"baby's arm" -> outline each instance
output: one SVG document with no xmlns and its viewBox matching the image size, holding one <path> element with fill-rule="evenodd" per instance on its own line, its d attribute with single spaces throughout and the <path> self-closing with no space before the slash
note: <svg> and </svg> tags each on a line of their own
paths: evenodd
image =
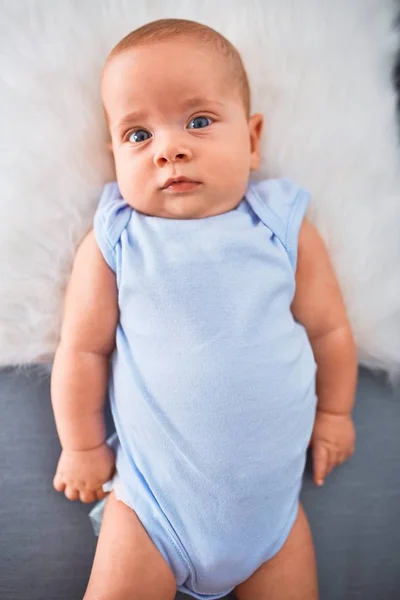
<svg viewBox="0 0 400 600">
<path fill-rule="evenodd" d="M 95 240 L 93 232 L 89 232 L 78 248 L 66 294 L 60 342 L 56 352 L 51 381 L 51 394 L 56 426 L 62 447 L 62 451 L 53 486 L 72 500 L 80 498 L 83 502 L 91 502 L 103 496 L 102 484 L 112 476 L 114 469 L 114 455 L 105 442 L 106 437 L 104 411 L 109 365 L 109 357 L 115 345 L 115 332 L 118 319 L 118 308 L 115 276 L 104 260 Z"/>
<path fill-rule="evenodd" d="M 296 292 L 292 307 L 295 319 L 304 325 L 311 343 L 318 369 L 317 374 L 317 388 L 318 404 L 316 418 L 311 442 L 313 449 L 314 480 L 320 486 L 333 467 L 347 459 L 354 452 L 355 432 L 351 415 L 354 403 L 357 374 L 357 356 L 354 340 L 339 287 L 325 245 L 315 228 L 306 219 L 302 225 L 299 237 L 298 258 L 296 274 Z"/>
</svg>

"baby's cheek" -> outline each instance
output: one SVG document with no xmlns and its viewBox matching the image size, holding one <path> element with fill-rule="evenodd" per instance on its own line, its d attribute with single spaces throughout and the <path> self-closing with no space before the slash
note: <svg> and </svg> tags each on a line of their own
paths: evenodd
<svg viewBox="0 0 400 600">
<path fill-rule="evenodd" d="M 116 156 L 115 163 L 116 176 L 122 196 L 127 200 L 138 194 L 138 191 L 141 190 L 142 183 L 141 182 L 141 171 L 132 159 L 130 160 L 125 156 L 120 157 Z"/>
<path fill-rule="evenodd" d="M 240 185 L 243 181 L 247 182 L 249 174 L 249 154 L 240 149 L 233 147 L 231 147 L 226 149 L 223 155 L 224 158 L 221 162 L 218 169 L 220 178 L 227 185 Z"/>
</svg>

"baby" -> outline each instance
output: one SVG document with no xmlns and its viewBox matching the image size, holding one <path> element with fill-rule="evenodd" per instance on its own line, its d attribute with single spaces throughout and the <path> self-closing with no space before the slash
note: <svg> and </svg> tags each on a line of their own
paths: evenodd
<svg viewBox="0 0 400 600">
<path fill-rule="evenodd" d="M 233 590 L 238 600 L 315 600 L 318 596 L 314 551 L 309 527 L 299 496 L 308 445 L 312 445 L 315 482 L 320 486 L 329 472 L 353 453 L 355 437 L 352 416 L 356 376 L 356 351 L 339 288 L 322 239 L 304 216 L 310 195 L 287 178 L 250 182 L 250 173 L 259 167 L 263 116 L 251 113 L 247 76 L 238 52 L 223 36 L 203 25 L 189 21 L 167 19 L 148 24 L 125 37 L 109 54 L 102 77 L 102 99 L 111 137 L 117 182 L 105 186 L 94 220 L 94 226 L 77 251 L 65 301 L 63 325 L 52 376 L 52 400 L 62 451 L 53 485 L 69 499 L 91 502 L 104 497 L 103 484 L 112 481 L 85 600 L 173 600 L 177 589 L 199 599 L 217 600 Z M 106 442 L 103 408 L 108 389 L 118 439 L 114 451 Z"/>
</svg>

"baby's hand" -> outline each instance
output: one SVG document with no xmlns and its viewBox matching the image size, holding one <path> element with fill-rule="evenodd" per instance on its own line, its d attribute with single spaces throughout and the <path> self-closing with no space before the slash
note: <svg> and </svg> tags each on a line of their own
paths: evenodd
<svg viewBox="0 0 400 600">
<path fill-rule="evenodd" d="M 105 442 L 101 445 L 91 450 L 75 451 L 71 451 L 63 450 L 58 463 L 56 474 L 53 481 L 54 488 L 59 492 L 63 492 L 68 499 L 73 500 L 79 499 L 83 502 L 88 503 L 102 499 L 106 495 L 103 490 L 102 484 L 108 481 L 113 475 L 115 468 L 115 457 L 111 448 Z"/>
<path fill-rule="evenodd" d="M 350 414 L 343 415 L 326 412 L 322 410 L 317 410 L 311 441 L 313 462 L 314 478 L 315 483 L 320 486 L 323 485 L 325 478 L 332 470 L 335 466 L 339 465 L 346 460 L 353 454 L 355 445 L 355 430 L 352 418 Z"/>
</svg>

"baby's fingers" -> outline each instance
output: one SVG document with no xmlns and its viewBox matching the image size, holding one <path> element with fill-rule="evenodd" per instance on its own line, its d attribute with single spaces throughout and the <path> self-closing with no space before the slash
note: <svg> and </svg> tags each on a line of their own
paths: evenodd
<svg viewBox="0 0 400 600">
<path fill-rule="evenodd" d="M 334 467 L 339 466 L 344 462 L 346 461 L 348 457 L 344 452 L 341 452 L 337 454 L 335 463 Z"/>
<path fill-rule="evenodd" d="M 338 466 L 347 461 L 351 456 L 353 452 L 353 450 L 345 450 L 347 451 L 343 451 L 337 454 L 336 460 L 334 466 Z"/>
<path fill-rule="evenodd" d="M 67 499 L 72 500 L 70 501 L 75 501 L 79 499 L 79 491 L 75 488 L 71 486 L 67 486 L 64 493 Z"/>
<path fill-rule="evenodd" d="M 64 481 L 56 474 L 56 475 L 53 480 L 53 486 L 56 491 L 60 492 L 64 492 L 66 486 L 65 485 Z"/>
<path fill-rule="evenodd" d="M 104 489 L 102 488 L 98 488 L 96 491 L 96 496 L 98 500 L 101 500 L 106 497 L 109 493 L 108 491 L 104 491 Z"/>
<path fill-rule="evenodd" d="M 313 466 L 314 476 L 314 481 L 316 485 L 321 486 L 323 485 L 325 477 L 331 469 L 329 452 L 327 447 L 321 443 L 315 442 L 313 446 L 312 455 Z"/>
<path fill-rule="evenodd" d="M 90 490 L 81 490 L 79 493 L 79 497 L 81 502 L 86 503 L 91 503 L 97 500 L 97 496 L 96 491 Z"/>
</svg>

